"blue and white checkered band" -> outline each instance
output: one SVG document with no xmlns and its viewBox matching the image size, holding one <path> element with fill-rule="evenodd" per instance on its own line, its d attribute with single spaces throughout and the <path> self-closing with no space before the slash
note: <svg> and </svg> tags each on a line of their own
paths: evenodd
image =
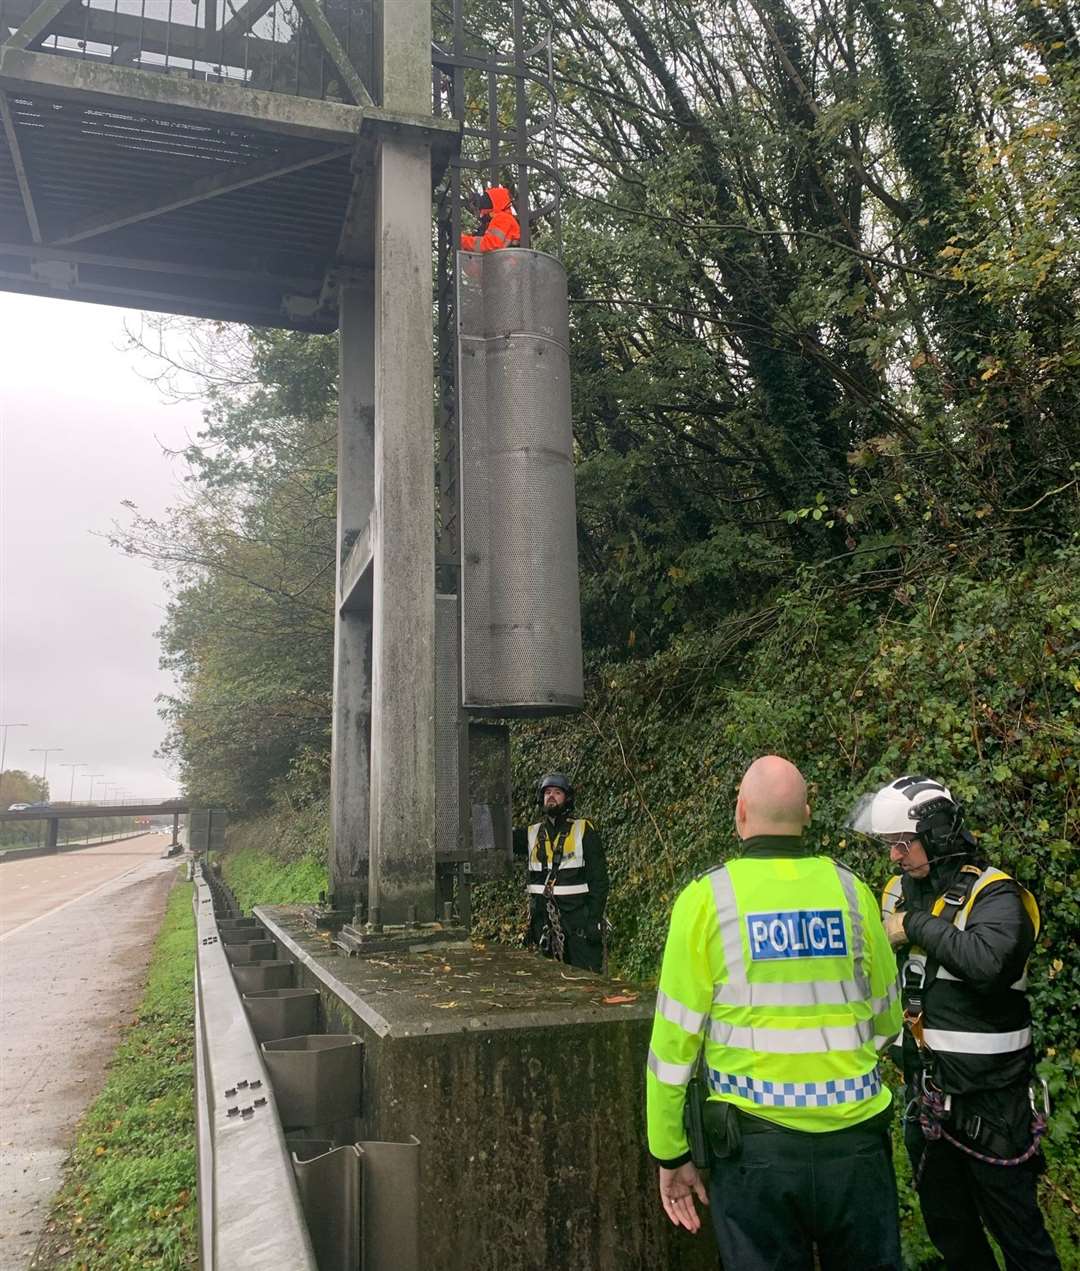
<svg viewBox="0 0 1080 1271">
<path fill-rule="evenodd" d="M 745 915 L 751 961 L 799 958 L 846 957 L 848 950 L 847 939 L 843 917 L 840 910 L 798 911 L 753 913 Z"/>
<path fill-rule="evenodd" d="M 777 1107 L 825 1107 L 861 1101 L 877 1095 L 883 1089 L 879 1070 L 876 1066 L 870 1072 L 858 1077 L 812 1082 L 778 1082 L 754 1079 L 742 1075 L 721 1073 L 711 1068 L 707 1070 L 707 1082 L 713 1093 L 724 1095 L 736 1095 L 759 1105 Z"/>
</svg>

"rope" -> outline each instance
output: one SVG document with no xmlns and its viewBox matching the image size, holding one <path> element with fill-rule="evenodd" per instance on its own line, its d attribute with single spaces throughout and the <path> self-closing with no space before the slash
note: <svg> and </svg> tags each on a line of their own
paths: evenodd
<svg viewBox="0 0 1080 1271">
<path fill-rule="evenodd" d="M 912 1120 L 912 1109 L 917 1105 L 918 1109 L 916 1117 L 922 1131 L 926 1144 L 915 1175 L 914 1184 L 917 1190 L 920 1185 L 931 1143 L 943 1140 L 967 1155 L 986 1164 L 1001 1167 L 1013 1167 L 1021 1165 L 1035 1156 L 1040 1149 L 1041 1140 L 1047 1129 L 1046 1117 L 1034 1109 L 1031 1127 L 1032 1140 L 1025 1152 L 1010 1158 L 1003 1158 L 980 1152 L 955 1138 L 945 1128 L 945 1120 L 948 1114 L 944 1093 L 924 1083 L 922 1093 L 909 1102 L 905 1115 L 905 1120 Z"/>
</svg>

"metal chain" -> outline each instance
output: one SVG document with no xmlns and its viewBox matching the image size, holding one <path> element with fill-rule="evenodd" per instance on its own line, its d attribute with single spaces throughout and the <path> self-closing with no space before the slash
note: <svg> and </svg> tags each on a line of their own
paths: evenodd
<svg viewBox="0 0 1080 1271">
<path fill-rule="evenodd" d="M 554 885 L 552 880 L 545 888 L 544 896 L 548 918 L 547 933 L 549 937 L 549 946 L 553 959 L 560 961 L 565 961 L 565 937 L 557 904 L 549 889 Z"/>
<path fill-rule="evenodd" d="M 556 960 L 565 962 L 565 933 L 562 927 L 560 914 L 554 896 L 554 888 L 563 853 L 561 840 L 557 838 L 543 894 L 548 921 L 540 940 L 541 951 L 549 954 Z M 536 851 L 540 851 L 538 842 Z"/>
</svg>

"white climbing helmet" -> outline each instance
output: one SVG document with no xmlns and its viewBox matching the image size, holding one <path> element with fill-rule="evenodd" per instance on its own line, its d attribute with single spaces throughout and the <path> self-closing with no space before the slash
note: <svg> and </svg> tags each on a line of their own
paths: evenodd
<svg viewBox="0 0 1080 1271">
<path fill-rule="evenodd" d="M 876 838 L 902 834 L 915 834 L 919 832 L 919 824 L 935 814 L 948 811 L 955 817 L 960 810 L 949 789 L 939 782 L 923 776 L 907 775 L 896 779 L 873 793 L 864 795 L 859 799 L 847 821 L 848 829 Z"/>
</svg>

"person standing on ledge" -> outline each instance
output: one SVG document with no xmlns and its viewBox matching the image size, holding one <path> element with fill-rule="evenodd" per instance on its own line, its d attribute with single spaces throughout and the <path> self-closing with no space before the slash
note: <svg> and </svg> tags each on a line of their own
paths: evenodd
<svg viewBox="0 0 1080 1271">
<path fill-rule="evenodd" d="M 609 887 L 608 870 L 600 834 L 588 820 L 574 817 L 574 790 L 567 776 L 559 772 L 545 773 L 537 782 L 537 797 L 543 817 L 528 827 L 514 829 L 514 854 L 527 857 L 527 885 L 530 913 L 528 940 L 546 956 L 596 973 L 604 970 L 605 938 L 605 909 Z"/>
<path fill-rule="evenodd" d="M 734 813 L 742 854 L 692 880 L 675 901 L 663 960 L 646 1074 L 648 1147 L 658 1163 L 661 1205 L 672 1223 L 696 1232 L 701 1226 L 694 1197 L 709 1205 L 723 1266 L 734 1271 L 810 1270 L 816 1251 L 823 1271 L 898 1271 L 902 1265 L 890 1137 L 891 1095 L 878 1070 L 878 1053 L 901 1028 L 895 961 L 870 890 L 855 874 L 802 841 L 810 817 L 805 780 L 790 761 L 772 754 L 754 761 L 742 778 Z M 695 1153 L 710 1172 L 708 1195 L 684 1127 L 684 1103 L 700 1056 L 708 1094 L 697 1122 L 704 1127 Z"/>
</svg>

